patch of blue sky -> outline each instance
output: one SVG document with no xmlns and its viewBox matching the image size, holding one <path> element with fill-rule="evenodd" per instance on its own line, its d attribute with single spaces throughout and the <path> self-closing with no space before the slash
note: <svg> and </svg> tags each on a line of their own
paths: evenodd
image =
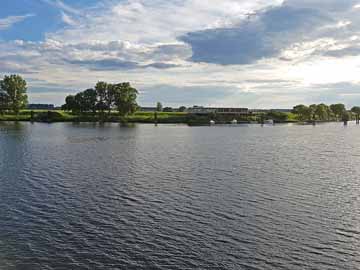
<svg viewBox="0 0 360 270">
<path fill-rule="evenodd" d="M 1 3 L 2 8 L 0 10 L 0 20 L 12 16 L 22 16 L 31 15 L 7 28 L 0 31 L 0 40 L 6 41 L 13 40 L 40 41 L 44 39 L 47 33 L 54 32 L 61 29 L 65 26 L 62 20 L 62 12 L 68 11 L 61 8 L 63 6 L 68 6 L 70 10 L 85 9 L 95 5 L 100 1 L 94 0 L 80 0 L 74 1 L 66 0 L 62 1 L 56 0 L 2 0 Z"/>
</svg>

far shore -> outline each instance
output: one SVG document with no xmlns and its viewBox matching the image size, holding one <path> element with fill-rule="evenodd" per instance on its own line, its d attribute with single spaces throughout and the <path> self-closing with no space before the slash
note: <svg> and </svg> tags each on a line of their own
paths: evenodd
<svg viewBox="0 0 360 270">
<path fill-rule="evenodd" d="M 280 119 L 261 119 L 257 116 L 251 115 L 246 116 L 242 115 L 236 116 L 236 115 L 224 117 L 225 116 L 219 116 L 216 118 L 209 116 L 202 116 L 190 114 L 186 112 L 145 112 L 139 111 L 125 117 L 121 117 L 115 112 L 107 113 L 101 117 L 97 114 L 95 115 L 90 113 L 82 114 L 74 114 L 60 110 L 54 110 L 50 111 L 44 110 L 23 110 L 17 115 L 8 113 L 0 114 L 0 121 L 36 122 L 50 123 L 63 122 L 76 122 L 80 123 L 84 122 L 128 123 L 168 124 L 187 124 L 193 126 L 209 126 L 212 119 L 217 124 L 234 124 L 234 119 L 236 124 L 283 124 L 290 123 L 307 125 L 312 124 L 317 124 L 331 122 L 340 122 L 335 120 L 325 121 L 321 120 L 311 121 L 299 121 L 293 114 L 289 113 L 286 120 Z"/>
</svg>

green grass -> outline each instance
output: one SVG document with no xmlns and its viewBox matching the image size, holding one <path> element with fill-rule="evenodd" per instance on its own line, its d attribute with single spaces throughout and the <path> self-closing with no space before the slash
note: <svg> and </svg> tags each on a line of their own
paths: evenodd
<svg viewBox="0 0 360 270">
<path fill-rule="evenodd" d="M 288 121 L 296 121 L 294 122 L 298 121 L 297 116 L 296 114 L 291 113 L 287 113 L 288 119 Z"/>
<path fill-rule="evenodd" d="M 95 122 L 100 120 L 98 115 L 94 116 L 92 113 L 76 114 L 59 110 L 55 110 L 51 111 L 49 115 L 47 110 L 32 110 L 34 113 L 34 121 L 53 122 Z M 111 112 L 110 115 L 105 114 L 105 121 L 112 122 L 118 122 L 123 121 L 128 122 L 151 123 L 155 123 L 155 114 L 152 112 L 137 112 L 132 115 L 127 116 L 122 118 L 115 112 Z M 158 112 L 157 117 L 158 123 L 186 123 L 187 119 L 187 113 L 171 112 Z M 0 121 L 31 121 L 31 110 L 22 110 L 17 116 L 12 113 L 0 114 Z"/>
<path fill-rule="evenodd" d="M 157 119 L 158 123 L 186 123 L 187 121 L 187 113 L 171 112 L 158 112 L 157 115 Z M 127 116 L 126 119 L 129 122 L 151 123 L 155 123 L 155 114 L 152 112 L 136 112 L 135 114 Z"/>
</svg>

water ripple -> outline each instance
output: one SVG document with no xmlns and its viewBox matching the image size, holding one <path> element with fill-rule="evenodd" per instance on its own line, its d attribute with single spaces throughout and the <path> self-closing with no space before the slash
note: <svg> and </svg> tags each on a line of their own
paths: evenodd
<svg viewBox="0 0 360 270">
<path fill-rule="evenodd" d="M 140 125 L 130 129 L 116 125 L 28 124 L 1 123 L 0 128 L 0 270 L 37 269 L 250 269 L 360 269 L 360 227 L 359 202 L 360 170 L 357 165 L 360 161 L 360 128 L 351 124 L 346 130 L 339 124 L 327 124 L 320 127 L 306 126 L 279 126 L 263 128 L 256 126 L 190 128 L 185 126 L 164 126 Z"/>
</svg>

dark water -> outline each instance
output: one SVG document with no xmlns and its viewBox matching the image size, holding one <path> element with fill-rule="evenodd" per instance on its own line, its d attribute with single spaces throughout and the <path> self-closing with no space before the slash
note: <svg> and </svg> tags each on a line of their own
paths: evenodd
<svg viewBox="0 0 360 270">
<path fill-rule="evenodd" d="M 339 124 L 328 124 L 316 126 L 276 126 L 202 127 L 141 125 L 126 128 L 113 125 L 100 126 L 88 124 L 28 124 L 0 123 L 0 269 L 65 269 L 360 269 L 360 126 L 350 125 L 346 128 Z"/>
</svg>

